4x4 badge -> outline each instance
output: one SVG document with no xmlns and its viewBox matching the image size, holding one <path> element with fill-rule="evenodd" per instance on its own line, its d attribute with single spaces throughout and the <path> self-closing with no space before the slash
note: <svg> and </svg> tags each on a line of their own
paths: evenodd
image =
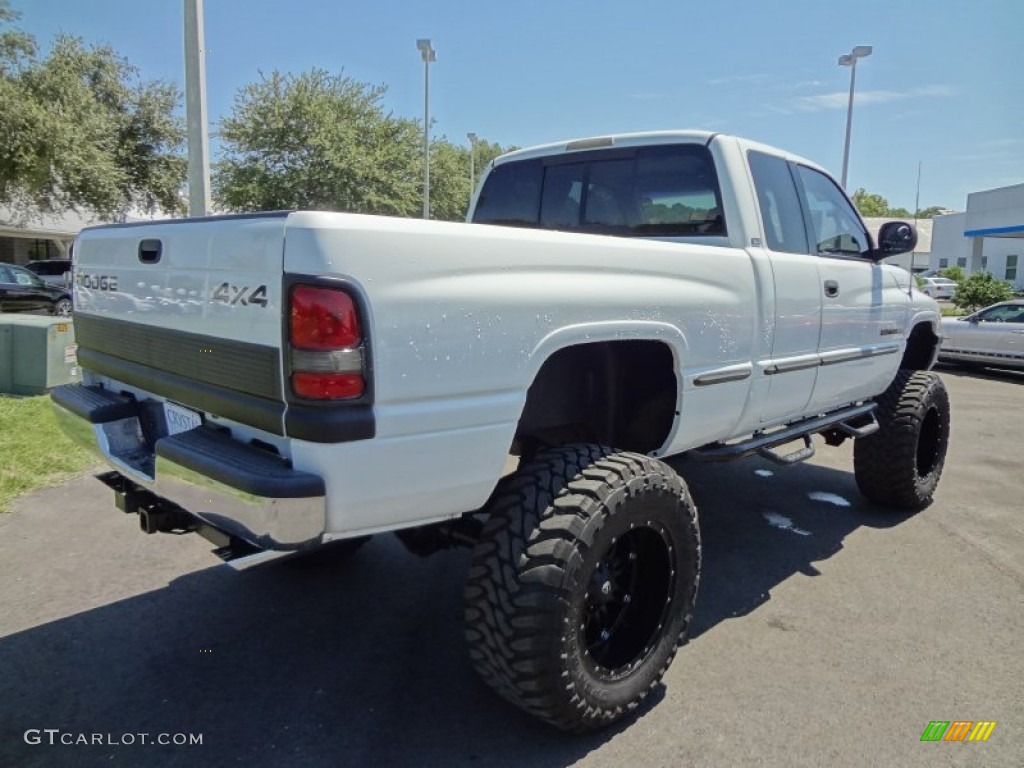
<svg viewBox="0 0 1024 768">
<path fill-rule="evenodd" d="M 239 304 L 245 306 L 252 304 L 265 308 L 268 304 L 266 285 L 260 285 L 254 288 L 247 286 L 235 286 L 225 282 L 217 287 L 213 292 L 210 300 L 232 305 Z"/>
</svg>

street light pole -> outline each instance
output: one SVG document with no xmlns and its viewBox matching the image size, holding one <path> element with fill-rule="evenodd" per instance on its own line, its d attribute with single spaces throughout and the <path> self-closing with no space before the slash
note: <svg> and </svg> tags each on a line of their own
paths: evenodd
<svg viewBox="0 0 1024 768">
<path fill-rule="evenodd" d="M 470 142 L 470 174 L 469 197 L 470 204 L 471 204 L 475 186 L 475 145 L 478 138 L 476 134 L 470 131 L 467 135 Z"/>
<path fill-rule="evenodd" d="M 851 133 L 852 117 L 854 98 L 856 65 L 857 59 L 869 56 L 872 52 L 872 46 L 857 46 L 852 49 L 851 53 L 840 56 L 838 62 L 840 66 L 850 66 L 851 72 L 844 149 L 841 179 L 841 185 L 845 191 L 846 187 Z"/>
<path fill-rule="evenodd" d="M 430 219 L 430 188 L 429 165 L 429 64 L 436 60 L 436 52 L 433 48 L 429 39 L 417 39 L 417 46 L 425 66 L 424 95 L 424 171 L 423 194 L 423 219 Z"/>
</svg>

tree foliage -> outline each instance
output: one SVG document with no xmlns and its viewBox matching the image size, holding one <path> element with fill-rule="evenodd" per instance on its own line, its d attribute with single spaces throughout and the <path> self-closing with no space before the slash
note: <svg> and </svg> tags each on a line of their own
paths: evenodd
<svg viewBox="0 0 1024 768">
<path fill-rule="evenodd" d="M 916 216 L 904 207 L 892 207 L 887 199 L 879 194 L 867 192 L 864 188 L 858 188 L 851 196 L 852 201 L 862 216 L 871 217 L 909 219 L 914 218 L 920 219 L 931 218 L 941 213 L 943 209 L 938 206 L 934 206 L 918 210 Z"/>
<path fill-rule="evenodd" d="M 1013 289 L 1010 283 L 995 278 L 990 272 L 983 271 L 973 273 L 959 281 L 957 289 L 952 298 L 952 302 L 958 307 L 969 312 L 973 311 L 998 302 L 1009 300 L 1013 295 Z"/>
<path fill-rule="evenodd" d="M 941 268 L 938 273 L 939 276 L 953 281 L 959 284 L 966 278 L 966 274 L 963 268 L 957 265 Z"/>
<path fill-rule="evenodd" d="M 267 210 L 287 208 L 326 209 L 405 216 L 415 214 L 420 186 L 420 172 L 416 162 L 420 134 L 415 122 L 385 114 L 380 103 L 385 90 L 383 86 L 369 86 L 319 68 L 296 76 L 276 72 L 242 88 L 236 97 L 231 115 L 220 122 L 220 136 L 225 153 L 214 169 L 215 205 L 230 210 Z"/>
<path fill-rule="evenodd" d="M 137 70 L 107 46 L 88 47 L 78 38 L 58 35 L 46 57 L 39 56 L 34 38 L 14 28 L 0 31 L 0 147 L 0 200 L 25 218 L 41 213 L 83 208 L 107 217 L 120 217 L 133 208 L 174 212 L 184 209 L 180 191 L 185 175 L 185 162 L 181 154 L 184 138 L 183 122 L 174 113 L 180 97 L 176 88 L 163 82 L 139 82 Z M 0 0 L 0 23 L 10 23 L 18 18 L 5 0 Z"/>
<path fill-rule="evenodd" d="M 382 105 L 386 87 L 370 85 L 321 69 L 294 75 L 275 71 L 242 88 L 236 96 L 231 115 L 220 122 L 223 155 L 214 168 L 214 206 L 227 210 L 319 209 L 414 217 L 422 213 L 423 153 L 421 123 L 386 113 Z M 470 195 L 470 150 L 441 138 L 430 141 L 431 218 L 457 221 L 465 217 Z M 474 155 L 477 175 L 485 163 L 504 150 L 498 145 L 478 140 Z"/>
</svg>

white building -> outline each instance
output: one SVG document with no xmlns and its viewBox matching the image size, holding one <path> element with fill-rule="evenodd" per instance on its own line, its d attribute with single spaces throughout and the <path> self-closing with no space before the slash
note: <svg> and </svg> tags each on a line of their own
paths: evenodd
<svg viewBox="0 0 1024 768">
<path fill-rule="evenodd" d="M 17 215 L 9 208 L 0 205 L 0 262 L 23 265 L 32 261 L 50 259 L 66 259 L 71 257 L 71 247 L 76 236 L 85 227 L 109 222 L 93 214 L 84 214 L 71 210 L 58 214 L 33 214 L 26 217 Z M 122 221 L 134 221 L 149 220 L 157 217 L 133 211 Z"/>
<path fill-rule="evenodd" d="M 1024 290 L 1024 264 L 1020 261 L 1024 253 L 1024 183 L 968 194 L 966 212 L 941 216 L 933 219 L 933 234 L 929 268 L 936 270 L 957 265 L 969 273 L 981 270 L 990 272 L 994 277 L 1011 282 L 1017 290 Z"/>
</svg>

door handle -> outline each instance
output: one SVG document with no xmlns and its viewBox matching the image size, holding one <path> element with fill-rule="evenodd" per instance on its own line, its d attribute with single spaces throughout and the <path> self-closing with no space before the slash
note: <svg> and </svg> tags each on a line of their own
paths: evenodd
<svg viewBox="0 0 1024 768">
<path fill-rule="evenodd" d="M 830 298 L 838 297 L 839 293 L 839 285 L 837 281 L 833 280 L 826 280 L 824 283 L 824 291 L 826 296 Z"/>
</svg>

